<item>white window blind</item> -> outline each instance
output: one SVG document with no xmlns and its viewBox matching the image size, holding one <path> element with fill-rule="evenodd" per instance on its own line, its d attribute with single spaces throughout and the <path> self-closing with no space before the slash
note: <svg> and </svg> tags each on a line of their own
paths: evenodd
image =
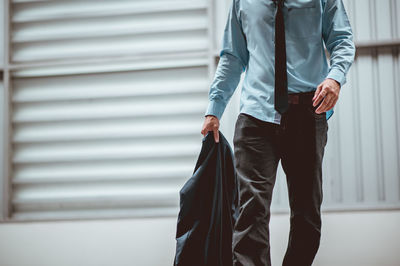
<svg viewBox="0 0 400 266">
<path fill-rule="evenodd" d="M 11 8 L 12 12 L 11 21 L 12 30 L 10 55 L 11 59 L 10 81 L 12 108 L 11 116 L 12 130 L 12 218 L 17 220 L 176 215 L 178 208 L 179 196 L 178 191 L 192 172 L 201 144 L 201 125 L 208 98 L 211 47 L 209 23 L 209 5 L 207 1 L 170 0 L 106 1 L 35 1 L 13 0 Z"/>
</svg>

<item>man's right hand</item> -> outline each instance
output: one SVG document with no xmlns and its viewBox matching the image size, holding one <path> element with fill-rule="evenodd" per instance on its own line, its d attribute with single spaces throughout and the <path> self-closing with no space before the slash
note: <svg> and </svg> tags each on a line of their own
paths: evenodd
<svg viewBox="0 0 400 266">
<path fill-rule="evenodd" d="M 213 131 L 214 139 L 217 144 L 219 141 L 219 131 L 218 133 L 220 122 L 219 124 L 219 120 L 216 116 L 212 115 L 207 115 L 203 124 L 203 127 L 201 131 L 201 134 L 205 137 L 208 132 L 209 131 Z"/>
</svg>

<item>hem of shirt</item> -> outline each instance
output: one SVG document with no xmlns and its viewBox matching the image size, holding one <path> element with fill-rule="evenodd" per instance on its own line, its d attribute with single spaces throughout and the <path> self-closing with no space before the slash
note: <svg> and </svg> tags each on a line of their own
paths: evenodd
<svg viewBox="0 0 400 266">
<path fill-rule="evenodd" d="M 265 122 L 268 122 L 280 125 L 281 121 L 281 117 L 279 113 L 276 113 L 275 117 L 273 118 L 265 117 L 265 115 L 252 109 L 248 109 L 244 107 L 240 110 L 240 113 L 245 113 L 254 117 Z"/>
<path fill-rule="evenodd" d="M 240 113 L 245 113 L 250 115 L 258 119 L 263 121 L 272 123 L 280 125 L 281 123 L 281 116 L 277 111 L 274 118 L 275 119 L 273 119 L 263 116 L 263 114 L 255 111 L 251 109 L 242 108 L 242 110 L 240 110 Z M 332 109 L 326 112 L 326 119 L 327 121 L 331 118 L 334 113 L 333 107 Z"/>
</svg>

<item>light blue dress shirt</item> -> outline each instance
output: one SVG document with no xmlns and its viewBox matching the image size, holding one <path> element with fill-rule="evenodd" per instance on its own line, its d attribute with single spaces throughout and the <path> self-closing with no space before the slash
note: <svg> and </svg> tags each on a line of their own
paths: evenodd
<svg viewBox="0 0 400 266">
<path fill-rule="evenodd" d="M 245 71 L 240 100 L 240 112 L 244 112 L 264 121 L 280 124 L 281 116 L 274 108 L 274 62 L 275 54 L 274 43 L 276 6 L 273 0 L 232 0 L 223 34 L 220 58 L 208 95 L 209 101 L 205 115 L 214 115 L 220 119 L 230 99 L 239 83 L 241 74 Z M 318 85 L 326 78 L 331 78 L 339 82 L 342 87 L 346 82 L 346 75 L 354 59 L 355 53 L 352 30 L 342 0 L 285 0 L 283 11 L 285 26 L 287 65 L 288 93 L 315 91 Z M 333 108 L 326 112 L 326 120 L 330 118 L 334 112 Z M 325 52 L 324 44 L 330 55 L 330 67 Z"/>
</svg>

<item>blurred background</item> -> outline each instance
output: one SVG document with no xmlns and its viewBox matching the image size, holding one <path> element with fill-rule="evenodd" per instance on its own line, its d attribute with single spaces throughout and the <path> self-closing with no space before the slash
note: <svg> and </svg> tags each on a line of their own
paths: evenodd
<svg viewBox="0 0 400 266">
<path fill-rule="evenodd" d="M 223 30 L 231 0 L 4 0 L 0 0 L 0 124 L 2 129 L 0 135 L 0 196 L 0 266 L 129 266 L 157 266 L 172 265 L 175 252 L 175 234 L 179 204 L 179 190 L 192 173 L 201 147 L 201 129 L 208 100 L 208 91 L 216 69 Z M 321 245 L 314 266 L 400 266 L 400 165 L 400 60 L 400 0 L 344 0 L 355 36 L 357 54 L 332 116 L 329 121 L 328 142 L 323 164 L 324 184 L 323 222 Z M 273 265 L 280 265 L 286 248 L 289 230 L 289 213 L 285 177 L 279 165 L 273 200 L 271 224 L 271 248 Z M 221 131 L 232 145 L 233 129 L 239 110 L 240 83 L 221 120 Z"/>
</svg>

